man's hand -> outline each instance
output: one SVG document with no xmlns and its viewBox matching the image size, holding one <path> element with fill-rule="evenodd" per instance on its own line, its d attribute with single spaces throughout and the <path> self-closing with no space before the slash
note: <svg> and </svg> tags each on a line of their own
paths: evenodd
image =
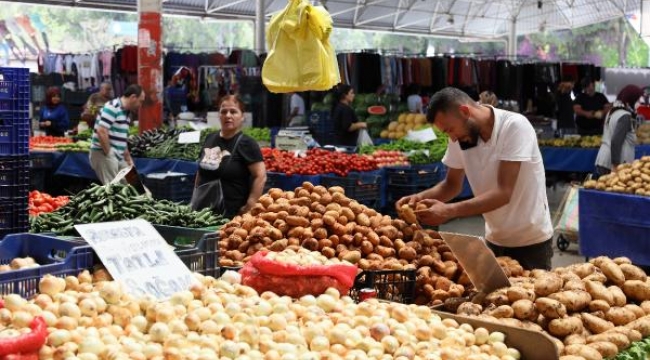
<svg viewBox="0 0 650 360">
<path fill-rule="evenodd" d="M 431 199 L 427 199 L 419 202 L 418 201 L 418 205 L 423 204 L 428 208 L 421 210 L 416 210 L 415 212 L 419 222 L 426 225 L 435 226 L 442 224 L 448 221 L 454 217 L 451 210 L 450 206 L 444 203 L 437 200 Z"/>
<path fill-rule="evenodd" d="M 243 214 L 249 211 L 254 207 L 257 202 L 256 200 L 248 199 L 247 203 L 239 209 L 239 214 Z"/>
<path fill-rule="evenodd" d="M 415 209 L 416 203 L 420 201 L 421 200 L 418 194 L 415 194 L 403 197 L 396 202 L 395 205 L 396 209 L 400 209 L 403 205 L 408 204 L 411 208 Z"/>
</svg>

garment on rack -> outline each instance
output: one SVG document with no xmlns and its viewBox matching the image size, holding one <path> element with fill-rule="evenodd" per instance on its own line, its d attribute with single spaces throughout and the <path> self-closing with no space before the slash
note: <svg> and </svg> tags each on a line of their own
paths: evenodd
<svg viewBox="0 0 650 360">
<path fill-rule="evenodd" d="M 127 45 L 122 48 L 122 55 L 120 61 L 121 70 L 125 72 L 130 72 L 134 73 L 137 72 L 138 57 L 137 50 L 137 46 L 131 45 Z"/>
</svg>

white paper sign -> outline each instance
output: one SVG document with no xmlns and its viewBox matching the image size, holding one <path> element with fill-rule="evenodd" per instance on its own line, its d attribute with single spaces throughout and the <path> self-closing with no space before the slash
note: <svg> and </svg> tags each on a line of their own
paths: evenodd
<svg viewBox="0 0 650 360">
<path fill-rule="evenodd" d="M 427 128 L 420 130 L 415 131 L 409 130 L 405 138 L 408 140 L 420 142 L 424 143 L 432 141 L 438 139 L 432 127 L 427 127 Z"/>
<path fill-rule="evenodd" d="M 184 132 L 179 134 L 178 143 L 181 144 L 186 144 L 199 143 L 200 141 L 201 131 L 190 131 L 188 132 Z"/>
<path fill-rule="evenodd" d="M 79 233 L 95 251 L 106 268 L 115 280 L 122 283 L 129 294 L 136 296 L 151 295 L 160 300 L 165 300 L 176 292 L 188 289 L 193 282 L 197 281 L 192 275 L 190 271 L 151 224 L 142 219 L 124 221 L 74 225 Z"/>
</svg>

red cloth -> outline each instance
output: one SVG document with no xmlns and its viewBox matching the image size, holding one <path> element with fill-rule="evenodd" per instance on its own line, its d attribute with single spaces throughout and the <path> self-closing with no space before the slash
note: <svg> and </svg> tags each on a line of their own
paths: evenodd
<svg viewBox="0 0 650 360">
<path fill-rule="evenodd" d="M 129 72 L 137 72 L 138 60 L 138 56 L 137 52 L 138 52 L 137 46 L 130 45 L 128 46 L 124 46 L 122 50 L 121 64 L 120 64 L 122 71 Z"/>
<path fill-rule="evenodd" d="M 641 105 L 636 109 L 637 114 L 643 116 L 645 120 L 650 120 L 650 105 Z"/>
</svg>

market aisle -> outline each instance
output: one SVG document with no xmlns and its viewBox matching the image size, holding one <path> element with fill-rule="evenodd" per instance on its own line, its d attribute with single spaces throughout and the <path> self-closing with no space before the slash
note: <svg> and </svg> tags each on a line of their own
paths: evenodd
<svg viewBox="0 0 650 360">
<path fill-rule="evenodd" d="M 484 235 L 484 222 L 482 216 L 476 216 L 467 218 L 454 220 L 442 226 L 440 230 L 475 235 Z M 583 263 L 586 259 L 578 254 L 578 244 L 572 243 L 565 252 L 561 252 L 553 242 L 554 254 L 552 261 L 553 268 L 565 266 L 576 263 Z M 552 188 L 547 188 L 547 194 L 553 217 L 567 189 L 566 183 L 558 186 L 555 190 Z"/>
</svg>

